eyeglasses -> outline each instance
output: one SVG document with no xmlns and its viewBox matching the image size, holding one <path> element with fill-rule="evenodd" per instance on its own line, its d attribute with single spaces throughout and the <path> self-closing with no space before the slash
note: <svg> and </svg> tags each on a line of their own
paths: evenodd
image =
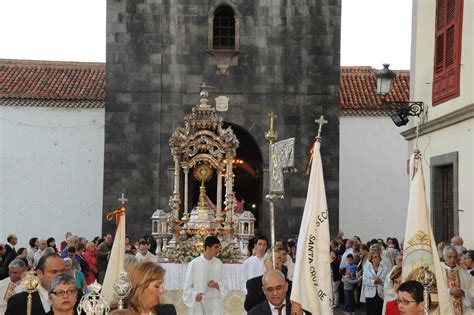
<svg viewBox="0 0 474 315">
<path fill-rule="evenodd" d="M 284 289 L 284 286 L 283 286 L 279 285 L 281 286 L 271 287 L 265 288 L 265 290 L 266 292 L 271 294 L 272 293 L 275 291 L 280 292 Z"/>
<path fill-rule="evenodd" d="M 67 295 L 69 297 L 77 294 L 77 290 L 75 289 L 70 289 L 68 290 L 64 290 L 52 291 L 51 293 L 59 297 L 63 297 Z"/>
<path fill-rule="evenodd" d="M 411 303 L 417 303 L 417 301 L 402 300 L 398 299 L 396 300 L 398 304 L 409 305 Z"/>
</svg>

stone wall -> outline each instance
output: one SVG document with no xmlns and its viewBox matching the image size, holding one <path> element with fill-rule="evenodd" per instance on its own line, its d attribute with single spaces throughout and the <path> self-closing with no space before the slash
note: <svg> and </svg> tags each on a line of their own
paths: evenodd
<svg viewBox="0 0 474 315">
<path fill-rule="evenodd" d="M 286 191 L 285 200 L 276 202 L 277 237 L 287 238 L 298 232 L 306 195 L 308 178 L 305 174 L 311 144 L 317 132 L 316 119 L 322 114 L 330 121 L 323 130 L 322 151 L 332 234 L 338 229 L 339 128 L 339 74 L 341 1 L 267 0 L 256 1 L 242 0 L 228 1 L 240 17 L 240 52 L 237 64 L 230 67 L 228 76 L 219 74 L 216 65 L 210 65 L 208 54 L 208 14 L 221 2 L 200 0 L 160 1 L 128 0 L 107 0 L 107 83 L 105 145 L 104 212 L 110 211 L 117 203 L 116 198 L 123 190 L 129 198 L 128 233 L 136 237 L 151 231 L 150 216 L 157 207 L 168 211 L 168 200 L 172 190 L 173 165 L 168 143 L 173 130 L 184 123 L 184 117 L 198 101 L 199 84 L 203 81 L 216 88 L 210 90 L 210 99 L 222 95 L 230 97 L 229 110 L 222 115 L 225 121 L 243 127 L 253 136 L 264 158 L 264 163 L 268 163 L 268 145 L 263 134 L 268 128 L 268 113 L 273 110 L 278 116 L 275 126 L 280 138 L 296 137 L 295 163 L 300 172 L 285 176 Z M 268 209 L 264 196 L 268 191 L 267 172 L 264 177 L 260 228 L 269 236 Z M 105 231 L 113 230 L 113 225 L 106 222 L 103 227 Z"/>
</svg>

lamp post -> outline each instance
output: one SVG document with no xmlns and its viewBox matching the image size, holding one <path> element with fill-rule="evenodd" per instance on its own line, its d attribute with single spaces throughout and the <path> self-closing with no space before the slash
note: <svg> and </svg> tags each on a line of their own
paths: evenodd
<svg viewBox="0 0 474 315">
<path fill-rule="evenodd" d="M 415 116 L 419 117 L 424 110 L 424 103 L 417 101 L 387 101 L 386 97 L 391 92 L 392 82 L 395 77 L 395 73 L 389 69 L 389 64 L 383 64 L 384 68 L 376 72 L 377 92 L 382 98 L 383 105 L 388 107 L 394 110 L 394 113 L 390 115 L 391 118 L 395 125 L 399 127 L 407 124 L 409 120 L 408 117 L 411 116 Z"/>
</svg>

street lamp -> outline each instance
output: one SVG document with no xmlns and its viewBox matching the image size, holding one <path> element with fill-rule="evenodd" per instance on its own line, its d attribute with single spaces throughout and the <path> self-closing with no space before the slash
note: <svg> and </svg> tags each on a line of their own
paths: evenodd
<svg viewBox="0 0 474 315">
<path fill-rule="evenodd" d="M 386 96 L 389 95 L 391 88 L 393 79 L 395 78 L 395 73 L 389 69 L 389 64 L 383 64 L 384 68 L 376 72 L 377 92 L 382 98 L 383 105 L 384 105 L 395 111 L 390 116 L 395 125 L 399 127 L 407 124 L 409 120 L 408 117 L 411 116 L 420 116 L 424 109 L 424 102 L 396 101 L 390 102 L 386 100 Z"/>
</svg>

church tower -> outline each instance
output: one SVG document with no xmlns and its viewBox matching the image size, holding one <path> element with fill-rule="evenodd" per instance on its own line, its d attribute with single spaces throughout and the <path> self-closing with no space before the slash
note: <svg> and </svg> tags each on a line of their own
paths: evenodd
<svg viewBox="0 0 474 315">
<path fill-rule="evenodd" d="M 127 233 L 136 238 L 151 232 L 151 216 L 157 208 L 170 211 L 168 203 L 173 190 L 174 164 L 169 145 L 169 140 L 175 128 L 184 124 L 184 118 L 199 101 L 199 85 L 204 81 L 209 87 L 209 102 L 215 106 L 215 97 L 224 96 L 229 100 L 218 113 L 223 119 L 225 126 L 231 126 L 240 144 L 236 154 L 234 190 L 238 200 L 244 200 L 245 210 L 251 210 L 257 219 L 257 226 L 264 235 L 269 236 L 269 211 L 265 196 L 268 192 L 268 144 L 264 134 L 269 128 L 269 113 L 273 111 L 277 116 L 274 126 L 279 135 L 278 140 L 295 137 L 295 162 L 298 172 L 285 174 L 285 200 L 275 202 L 276 237 L 286 239 L 298 232 L 306 198 L 308 178 L 305 173 L 312 143 L 317 132 L 316 119 L 323 115 L 329 122 L 323 129 L 322 151 L 332 236 L 336 233 L 338 225 L 339 129 L 339 96 L 341 1 L 309 0 L 107 0 L 107 54 L 106 65 L 107 83 L 105 139 L 104 214 L 113 209 L 121 192 L 125 192 L 128 198 Z M 190 183 L 191 203 L 196 205 L 199 193 L 199 182 Z M 112 231 L 115 224 L 104 220 L 103 231 Z"/>
</svg>

